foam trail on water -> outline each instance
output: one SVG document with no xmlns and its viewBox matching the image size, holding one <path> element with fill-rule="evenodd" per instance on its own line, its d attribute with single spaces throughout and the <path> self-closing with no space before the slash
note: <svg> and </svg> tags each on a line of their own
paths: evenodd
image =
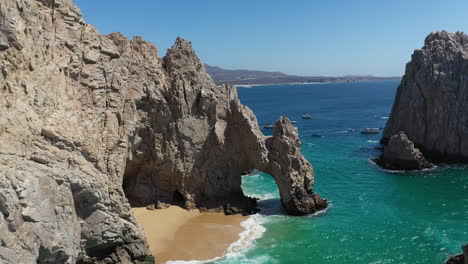
<svg viewBox="0 0 468 264">
<path fill-rule="evenodd" d="M 435 164 L 433 168 L 426 168 L 422 170 L 414 170 L 410 171 L 400 170 L 393 170 L 385 169 L 378 165 L 374 160 L 370 159 L 368 161 L 371 166 L 378 170 L 390 173 L 394 173 L 398 174 L 405 173 L 414 173 L 427 172 L 434 171 L 440 168 L 436 165 Z"/>
</svg>

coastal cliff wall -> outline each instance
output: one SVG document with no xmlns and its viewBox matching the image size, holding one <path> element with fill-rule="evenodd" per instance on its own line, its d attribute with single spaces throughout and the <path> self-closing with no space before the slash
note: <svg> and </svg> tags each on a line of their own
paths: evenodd
<svg viewBox="0 0 468 264">
<path fill-rule="evenodd" d="M 0 0 L 0 169 L 0 263 L 19 263 L 133 263 L 149 254 L 144 235 L 132 216 L 130 205 L 144 206 L 162 203 L 177 204 L 189 209 L 214 210 L 229 213 L 247 213 L 255 211 L 256 201 L 244 195 L 241 188 L 241 172 L 257 168 L 275 177 L 286 212 L 297 215 L 311 213 L 326 207 L 326 203 L 313 190 L 314 177 L 312 167 L 301 154 L 297 130 L 285 117 L 277 121 L 273 136 L 267 137 L 262 134 L 252 111 L 239 103 L 235 88 L 227 86 L 217 87 L 192 49 L 191 43 L 179 37 L 163 59 L 159 57 L 155 45 L 136 37 L 130 40 L 118 33 L 103 36 L 83 20 L 80 11 L 71 0 Z"/>
<path fill-rule="evenodd" d="M 431 33 L 426 39 L 422 49 L 415 50 L 410 62 L 406 66 L 406 71 L 397 92 L 390 117 L 384 131 L 382 142 L 386 144 L 391 137 L 403 131 L 408 137 L 422 151 L 425 156 L 435 161 L 468 161 L 468 35 L 460 32 L 454 34 L 444 31 Z"/>
</svg>

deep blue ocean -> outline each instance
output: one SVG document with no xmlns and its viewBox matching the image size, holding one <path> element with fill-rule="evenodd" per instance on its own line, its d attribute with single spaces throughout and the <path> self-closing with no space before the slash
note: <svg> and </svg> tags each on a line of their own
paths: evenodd
<svg viewBox="0 0 468 264">
<path fill-rule="evenodd" d="M 340 83 L 299 85 L 286 85 L 238 87 L 240 101 L 254 111 L 265 134 L 272 134 L 271 130 L 263 129 L 264 125 L 275 121 L 278 117 L 285 115 L 296 121 L 302 144 L 302 153 L 313 165 L 315 172 L 315 190 L 332 205 L 322 214 L 304 217 L 290 217 L 282 212 L 277 189 L 274 181 L 269 175 L 257 172 L 250 176 L 243 176 L 243 189 L 246 194 L 260 198 L 261 214 L 254 219 L 265 231 L 250 246 L 214 263 L 245 263 L 376 264 L 392 263 L 399 264 L 442 264 L 451 255 L 461 252 L 460 246 L 468 241 L 468 167 L 442 165 L 430 172 L 414 173 L 402 173 L 388 172 L 375 167 L 369 160 L 379 155 L 378 150 L 380 135 L 361 135 L 359 129 L 370 127 L 383 128 L 391 109 L 398 81 L 382 82 Z M 313 115 L 314 119 L 304 120 L 300 117 L 306 113 Z M 312 137 L 318 133 L 323 137 Z M 348 133 L 347 129 L 357 129 Z"/>
</svg>

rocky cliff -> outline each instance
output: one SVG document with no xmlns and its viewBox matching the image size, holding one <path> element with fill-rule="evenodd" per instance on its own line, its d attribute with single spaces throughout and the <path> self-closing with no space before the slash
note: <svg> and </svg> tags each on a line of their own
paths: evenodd
<svg viewBox="0 0 468 264">
<path fill-rule="evenodd" d="M 408 137 L 423 153 L 426 157 L 436 161 L 468 161 L 468 35 L 459 32 L 454 34 L 443 31 L 432 33 L 427 37 L 423 48 L 415 51 L 411 60 L 407 65 L 405 74 L 398 89 L 389 120 L 385 128 L 382 142 L 386 144 L 390 138 L 401 131 L 405 132 Z"/>
<path fill-rule="evenodd" d="M 0 127 L 0 263 L 130 263 L 144 258 L 148 251 L 144 235 L 132 216 L 130 205 L 143 206 L 161 203 L 177 204 L 189 209 L 224 211 L 228 213 L 250 212 L 255 210 L 255 200 L 244 196 L 241 187 L 241 172 L 256 169 L 271 174 L 277 182 L 285 210 L 292 214 L 302 215 L 322 209 L 327 205 L 313 190 L 314 177 L 312 167 L 300 153 L 300 144 L 297 131 L 285 117 L 277 121 L 273 137 L 266 137 L 261 133 L 254 114 L 239 102 L 235 89 L 227 86 L 217 87 L 194 52 L 190 43 L 179 38 L 163 59 L 159 57 L 155 46 L 137 37 L 130 40 L 118 33 L 102 36 L 92 26 L 84 22 L 79 10 L 71 0 L 0 0 Z"/>
</svg>

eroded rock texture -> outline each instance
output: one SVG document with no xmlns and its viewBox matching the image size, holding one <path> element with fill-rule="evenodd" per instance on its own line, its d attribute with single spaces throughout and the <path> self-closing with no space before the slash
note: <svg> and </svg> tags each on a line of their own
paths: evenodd
<svg viewBox="0 0 468 264">
<path fill-rule="evenodd" d="M 424 48 L 415 51 L 410 62 L 406 65 L 406 71 L 397 92 L 391 115 L 385 129 L 382 142 L 387 143 L 389 139 L 400 131 L 404 131 L 408 137 L 423 153 L 426 157 L 436 161 L 468 161 L 468 77 L 468 36 L 459 32 L 454 34 L 444 31 L 432 33 L 426 38 Z"/>
<path fill-rule="evenodd" d="M 245 197 L 240 186 L 240 173 L 254 168 L 271 174 L 278 184 L 283 204 L 288 212 L 299 215 L 325 208 L 326 202 L 313 192 L 313 169 L 301 154 L 297 131 L 287 119 L 278 120 L 273 137 L 263 137 L 253 113 L 239 102 L 235 89 L 231 87 L 216 87 L 188 42 L 179 38 L 163 59 L 158 57 L 156 46 L 137 37 L 130 40 L 118 33 L 103 36 L 83 21 L 80 11 L 71 0 L 0 0 L 0 173 L 0 263 L 89 263 L 100 261 L 107 263 L 132 263 L 148 254 L 144 235 L 132 216 L 129 203 L 142 206 L 158 203 L 178 204 L 187 208 L 222 211 L 231 213 L 255 211 L 255 200 Z"/>
<path fill-rule="evenodd" d="M 421 170 L 435 167 L 434 165 L 427 161 L 419 149 L 415 147 L 413 142 L 410 141 L 404 132 L 401 132 L 396 135 L 392 136 L 385 147 L 382 155 L 378 158 L 374 160 L 376 163 L 386 169 L 395 170 Z"/>
</svg>

